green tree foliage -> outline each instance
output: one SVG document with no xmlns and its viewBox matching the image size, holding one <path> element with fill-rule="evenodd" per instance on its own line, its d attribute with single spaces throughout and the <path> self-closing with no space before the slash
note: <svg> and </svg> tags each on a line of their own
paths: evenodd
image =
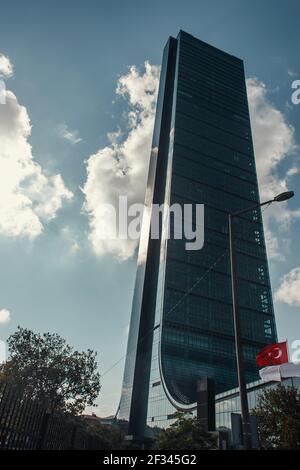
<svg viewBox="0 0 300 470">
<path fill-rule="evenodd" d="M 44 333 L 39 335 L 28 329 L 18 327 L 17 331 L 8 338 L 9 360 L 0 366 L 0 379 L 22 388 L 33 397 L 48 405 L 49 410 L 61 410 L 76 414 L 82 412 L 86 406 L 92 406 L 100 391 L 100 376 L 97 370 L 96 353 L 91 350 L 84 352 L 77 351 L 67 344 L 65 340 L 57 334 Z"/>
<path fill-rule="evenodd" d="M 102 449 L 122 449 L 124 442 L 124 433 L 120 430 L 118 426 L 113 424 L 105 424 L 95 421 L 88 421 L 84 424 L 89 434 L 97 437 L 102 444 Z"/>
<path fill-rule="evenodd" d="M 300 392 L 294 387 L 290 387 L 286 388 L 280 384 L 275 388 L 267 389 L 263 391 L 259 398 L 258 404 L 255 409 L 254 412 L 257 417 L 259 437 L 263 448 L 292 449 L 300 449 Z"/>
<path fill-rule="evenodd" d="M 155 448 L 163 450 L 195 450 L 216 449 L 216 440 L 215 436 L 203 430 L 197 418 L 195 417 L 191 417 L 187 414 L 179 412 L 175 414 L 176 421 L 168 428 L 160 432 L 155 442 Z"/>
</svg>

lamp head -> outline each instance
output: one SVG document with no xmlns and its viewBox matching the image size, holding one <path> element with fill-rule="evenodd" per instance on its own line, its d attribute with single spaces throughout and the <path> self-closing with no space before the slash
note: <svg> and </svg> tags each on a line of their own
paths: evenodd
<svg viewBox="0 0 300 470">
<path fill-rule="evenodd" d="M 287 191 L 285 192 L 278 194 L 280 195 L 275 196 L 273 200 L 276 202 L 281 202 L 289 199 L 293 197 L 294 195 L 294 191 Z"/>
</svg>

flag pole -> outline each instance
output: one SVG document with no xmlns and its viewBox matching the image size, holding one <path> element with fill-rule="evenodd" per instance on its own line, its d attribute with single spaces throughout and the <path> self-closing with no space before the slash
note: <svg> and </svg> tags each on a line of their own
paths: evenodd
<svg viewBox="0 0 300 470">
<path fill-rule="evenodd" d="M 288 344 L 288 340 L 286 337 L 286 344 L 287 348 L 286 346 L 288 358 L 288 363 L 290 362 L 289 357 L 289 349 Z M 293 389 L 294 388 L 294 384 L 293 377 L 290 377 L 291 381 L 291 385 Z"/>
</svg>

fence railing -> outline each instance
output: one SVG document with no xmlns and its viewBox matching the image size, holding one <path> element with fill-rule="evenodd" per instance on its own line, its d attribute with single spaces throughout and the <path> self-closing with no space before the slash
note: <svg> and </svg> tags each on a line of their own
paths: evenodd
<svg viewBox="0 0 300 470">
<path fill-rule="evenodd" d="M 0 449 L 24 450 L 51 449 L 65 450 L 70 449 L 103 449 L 101 440 L 98 436 L 91 434 L 86 428 L 80 417 L 76 417 L 62 412 L 50 412 L 45 405 L 34 399 L 21 389 L 7 384 L 0 383 Z"/>
</svg>

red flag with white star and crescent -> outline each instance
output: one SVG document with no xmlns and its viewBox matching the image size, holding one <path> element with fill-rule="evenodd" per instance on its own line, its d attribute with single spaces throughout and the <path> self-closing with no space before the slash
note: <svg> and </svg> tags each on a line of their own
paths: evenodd
<svg viewBox="0 0 300 470">
<path fill-rule="evenodd" d="M 259 367 L 262 367 L 282 364 L 288 362 L 288 358 L 287 341 L 281 342 L 266 346 L 257 354 L 256 358 L 256 362 Z"/>
</svg>

